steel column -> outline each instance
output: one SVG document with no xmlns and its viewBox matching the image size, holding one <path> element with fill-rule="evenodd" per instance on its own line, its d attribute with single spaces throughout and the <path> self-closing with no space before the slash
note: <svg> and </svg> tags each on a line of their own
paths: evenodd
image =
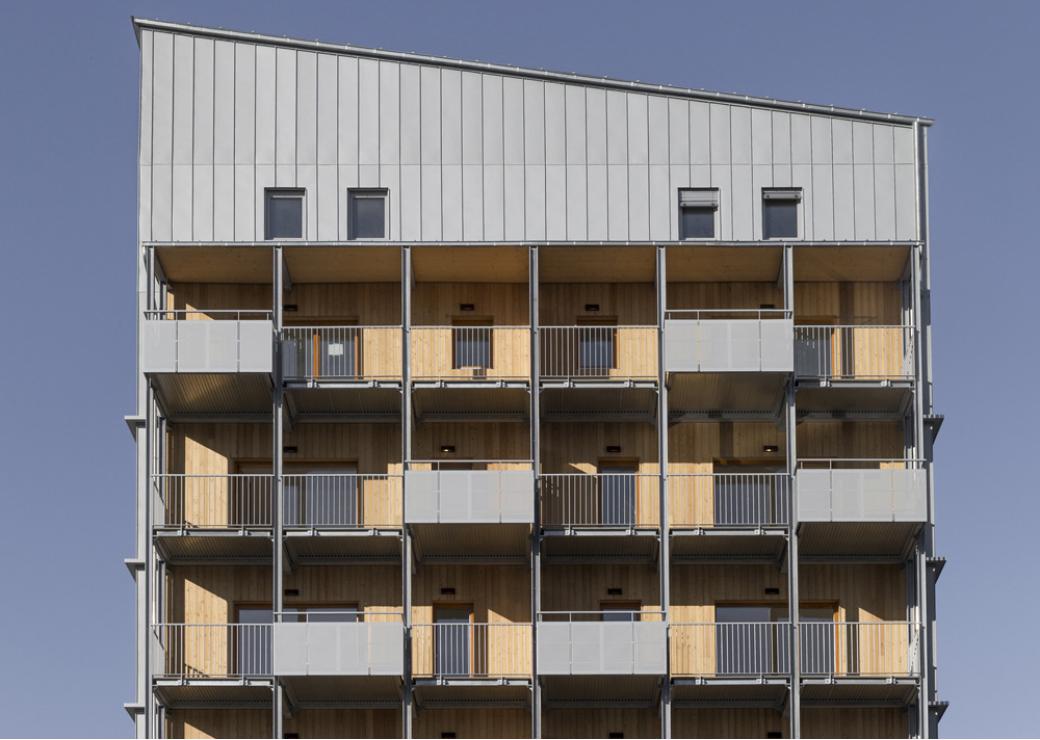
<svg viewBox="0 0 1040 740">
<path fill-rule="evenodd" d="M 667 625 L 670 619 L 669 607 L 670 601 L 670 555 L 668 489 L 668 403 L 664 328 L 667 303 L 666 247 L 658 245 L 656 249 L 658 368 L 658 390 L 657 423 L 659 469 L 659 591 L 663 618 Z M 669 654 L 666 650 L 666 672 L 661 691 L 660 708 L 661 737 L 666 739 L 671 737 L 671 711 Z"/>
<path fill-rule="evenodd" d="M 273 314 L 274 334 L 272 347 L 274 383 L 272 409 L 272 445 L 273 479 L 272 497 L 273 560 L 272 601 L 273 619 L 277 620 L 283 608 L 283 573 L 284 561 L 283 538 L 283 458 L 284 388 L 281 375 L 281 363 L 280 342 L 282 323 L 284 260 L 281 246 L 274 246 L 273 251 Z M 283 738 L 284 696 L 278 677 L 274 676 L 272 704 L 273 737 Z"/>
<path fill-rule="evenodd" d="M 402 593 L 404 636 L 404 678 L 402 710 L 402 733 L 405 738 L 412 738 L 413 700 L 411 666 L 412 545 L 410 532 L 403 515 L 407 508 L 407 487 L 404 474 L 408 467 L 412 452 L 412 435 L 413 421 L 410 364 L 410 353 L 412 270 L 411 246 L 403 246 L 401 250 L 401 278 L 402 364 L 402 400 L 401 404 L 402 428 Z"/>
<path fill-rule="evenodd" d="M 792 372 L 786 387 L 784 409 L 787 471 L 790 478 L 790 488 L 788 544 L 787 558 L 789 617 L 791 628 L 791 664 L 788 709 L 790 726 L 789 733 L 791 738 L 801 737 L 800 656 L 800 604 L 797 485 L 796 481 L 797 461 L 797 428 L 795 379 Z M 794 292 L 793 247 L 788 244 L 783 247 L 782 267 L 784 283 L 784 308 L 793 314 Z"/>
<path fill-rule="evenodd" d="M 531 589 L 532 657 L 532 699 L 531 732 L 533 738 L 541 738 L 541 719 L 542 703 L 537 661 L 538 617 L 541 607 L 541 571 L 540 476 L 540 340 L 538 327 L 539 323 L 539 254 L 537 245 L 529 248 L 529 300 L 531 397 L 530 416 L 530 442 L 534 473 L 533 522 L 531 545 L 531 566 L 532 570 Z"/>
</svg>

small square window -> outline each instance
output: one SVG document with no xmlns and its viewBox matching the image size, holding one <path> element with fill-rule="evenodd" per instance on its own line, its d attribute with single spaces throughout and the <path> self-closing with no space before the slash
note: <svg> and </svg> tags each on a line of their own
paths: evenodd
<svg viewBox="0 0 1040 740">
<path fill-rule="evenodd" d="M 763 201 L 763 239 L 790 238 L 798 238 L 798 206 L 801 200 L 801 189 L 788 189 L 763 189 L 762 193 Z"/>
<path fill-rule="evenodd" d="M 279 190 L 269 189 L 265 191 L 265 239 L 303 239 L 304 190 L 295 189 L 289 190 L 283 189 Z"/>
<path fill-rule="evenodd" d="M 680 219 L 679 230 L 681 239 L 711 239 L 716 237 L 716 216 L 719 206 L 719 189 L 707 188 L 701 189 L 679 189 L 679 205 Z"/>
<path fill-rule="evenodd" d="M 348 239 L 386 239 L 386 224 L 387 190 L 348 190 Z"/>
</svg>

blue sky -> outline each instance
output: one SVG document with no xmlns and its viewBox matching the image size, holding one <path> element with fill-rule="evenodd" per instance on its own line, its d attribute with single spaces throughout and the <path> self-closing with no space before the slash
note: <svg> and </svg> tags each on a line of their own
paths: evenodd
<svg viewBox="0 0 1040 740">
<path fill-rule="evenodd" d="M 1025 429 L 1040 409 L 1034 375 L 1040 356 L 1033 308 L 1040 254 L 1034 233 L 1040 197 L 1037 137 L 1040 6 L 1025 3 L 895 2 L 513 2 L 122 2 L 96 3 L 34 1 L 0 5 L 0 141 L 5 141 L 0 189 L 0 294 L 5 322 L 0 468 L 4 531 L 0 541 L 0 635 L 0 734 L 14 736 L 126 736 L 132 729 L 120 706 L 132 693 L 132 584 L 120 561 L 132 553 L 134 454 L 122 416 L 133 411 L 137 49 L 129 22 L 131 14 L 238 29 L 791 99 L 928 115 L 938 119 L 930 138 L 936 403 L 947 419 L 937 446 L 938 550 L 951 559 L 939 585 L 939 690 L 953 704 L 940 728 L 946 736 L 1035 736 L 1032 670 L 1040 661 L 1037 631 L 1019 618 L 1040 613 L 1035 525 L 1040 518 L 1038 480 L 1024 469 L 1038 445 Z"/>
</svg>

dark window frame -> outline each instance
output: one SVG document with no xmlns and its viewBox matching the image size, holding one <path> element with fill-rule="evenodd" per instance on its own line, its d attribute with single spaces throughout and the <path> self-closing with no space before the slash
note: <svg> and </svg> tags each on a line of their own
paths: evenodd
<svg viewBox="0 0 1040 740">
<path fill-rule="evenodd" d="M 347 239 L 351 241 L 376 241 L 388 239 L 389 221 L 389 190 L 385 188 L 347 188 Z M 382 235 L 378 236 L 363 235 L 359 234 L 360 225 L 358 221 L 356 205 L 360 200 L 381 200 L 383 208 Z"/>
<path fill-rule="evenodd" d="M 264 241 L 301 241 L 306 239 L 307 214 L 306 201 L 306 188 L 264 188 Z M 278 199 L 289 200 L 298 200 L 300 204 L 300 215 L 299 236 L 279 236 L 273 234 L 271 202 Z"/>
<path fill-rule="evenodd" d="M 721 194 L 719 188 L 708 187 L 704 188 L 689 188 L 678 188 L 678 210 L 679 220 L 678 225 L 679 239 L 683 241 L 704 241 L 717 240 L 719 236 L 719 216 L 721 208 Z M 700 216 L 709 216 L 711 224 L 710 234 L 698 233 L 687 234 L 685 227 L 685 217 L 687 213 L 694 213 Z"/>
<path fill-rule="evenodd" d="M 762 188 L 761 194 L 762 222 L 762 235 L 764 240 L 801 239 L 802 230 L 800 206 L 803 196 L 802 188 Z M 770 225 L 777 215 L 786 220 L 787 215 L 793 215 L 793 233 L 772 233 L 778 226 L 786 226 L 787 223 L 777 224 L 771 230 Z M 782 207 L 791 209 L 790 214 L 776 214 L 772 220 L 770 214 L 772 209 L 778 209 Z"/>
</svg>

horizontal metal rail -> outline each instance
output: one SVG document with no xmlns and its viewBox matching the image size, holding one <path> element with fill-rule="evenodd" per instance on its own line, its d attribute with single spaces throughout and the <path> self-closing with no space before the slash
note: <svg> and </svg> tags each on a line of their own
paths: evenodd
<svg viewBox="0 0 1040 740">
<path fill-rule="evenodd" d="M 201 320 L 205 319 L 220 320 L 270 320 L 272 316 L 271 310 L 235 309 L 151 309 L 143 311 L 146 320 Z"/>
<path fill-rule="evenodd" d="M 771 527 L 785 527 L 790 521 L 791 477 L 786 473 L 704 473 L 700 474 L 669 474 L 668 479 L 670 524 L 674 527 L 723 528 Z"/>
<path fill-rule="evenodd" d="M 795 373 L 802 377 L 847 380 L 879 380 L 912 379 L 915 373 L 913 350 L 913 327 L 904 325 L 798 325 L 794 327 L 795 359 Z"/>
<path fill-rule="evenodd" d="M 724 320 L 745 319 L 752 320 L 775 319 L 789 319 L 794 315 L 792 311 L 784 309 L 668 309 L 665 313 L 665 320 Z"/>
<path fill-rule="evenodd" d="M 540 348 L 540 373 L 543 378 L 552 379 L 586 378 L 653 379 L 657 377 L 657 326 L 590 325 L 586 326 L 539 326 Z"/>
<path fill-rule="evenodd" d="M 920 469 L 924 467 L 924 460 L 920 459 L 885 458 L 799 458 L 797 468 L 812 469 Z"/>
<path fill-rule="evenodd" d="M 515 459 L 432 459 L 428 460 L 409 460 L 407 469 L 414 470 L 428 470 L 439 471 L 462 470 L 530 470 L 533 466 L 533 460 Z"/>
<path fill-rule="evenodd" d="M 153 474 L 151 478 L 152 488 L 157 500 L 156 525 L 161 528 L 244 529 L 271 526 L 273 476 L 263 474 L 203 474 Z"/>
<path fill-rule="evenodd" d="M 274 614 L 275 623 L 383 623 L 388 622 L 403 623 L 403 615 L 402 611 L 384 610 L 350 610 L 328 609 L 288 609 Z"/>
<path fill-rule="evenodd" d="M 412 675 L 420 677 L 453 678 L 495 678 L 530 677 L 532 665 L 532 626 L 528 623 L 474 623 L 461 621 L 432 624 L 415 624 L 410 628 L 412 652 Z"/>
<path fill-rule="evenodd" d="M 664 620 L 664 611 L 657 609 L 646 609 L 589 610 L 539 611 L 537 620 L 548 622 L 591 622 L 614 621 L 647 621 L 658 622 Z"/>
<path fill-rule="evenodd" d="M 548 527 L 583 528 L 615 528 L 657 527 L 660 521 L 659 492 L 659 476 L 655 474 L 617 473 L 601 473 L 595 474 L 569 473 L 565 474 L 544 474 L 539 477 L 541 522 Z"/>
<path fill-rule="evenodd" d="M 670 666 L 672 674 L 679 676 L 729 677 L 782 677 L 790 671 L 792 634 L 790 622 L 714 622 L 710 623 L 673 623 L 669 625 Z"/>
<path fill-rule="evenodd" d="M 416 379 L 457 379 L 476 378 L 525 379 L 530 377 L 530 326 L 476 325 L 411 326 L 411 374 Z"/>
<path fill-rule="evenodd" d="M 268 677 L 272 675 L 273 629 L 272 624 L 199 624 L 167 623 L 153 626 L 153 637 L 160 654 L 154 670 L 157 676 L 180 679 Z"/>
<path fill-rule="evenodd" d="M 360 528 L 396 528 L 402 525 L 402 476 L 382 474 L 307 473 L 283 475 L 283 524 L 288 529 L 305 528 L 355 529 Z"/>
<path fill-rule="evenodd" d="M 294 326 L 282 328 L 281 339 L 283 377 L 289 380 L 350 380 L 366 378 L 399 378 L 401 374 L 400 326 Z"/>
</svg>

